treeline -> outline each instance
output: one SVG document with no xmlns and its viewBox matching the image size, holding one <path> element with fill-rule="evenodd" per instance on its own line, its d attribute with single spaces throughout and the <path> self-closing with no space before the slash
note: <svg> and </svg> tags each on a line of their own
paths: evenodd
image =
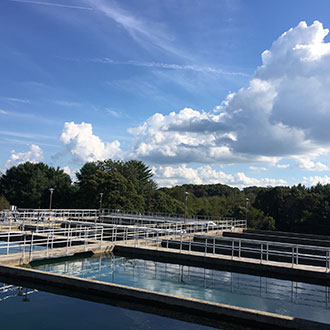
<svg viewBox="0 0 330 330">
<path fill-rule="evenodd" d="M 199 185 L 188 184 L 169 188 L 158 188 L 154 180 L 151 169 L 142 162 L 137 160 L 121 161 L 107 160 L 87 163 L 76 173 L 76 179 L 73 183 L 71 178 L 60 169 L 51 167 L 43 163 L 36 164 L 28 162 L 10 168 L 0 178 L 0 209 L 8 208 L 9 204 L 16 205 L 20 208 L 49 208 L 50 188 L 54 188 L 52 203 L 52 208 L 99 208 L 102 195 L 102 207 L 107 208 L 129 210 L 139 212 L 163 212 L 183 214 L 185 209 L 185 196 L 188 191 L 186 207 L 188 214 L 210 215 L 243 219 L 247 218 L 249 228 L 300 232 L 330 235 L 330 185 L 318 185 L 308 188 L 302 185 L 290 187 L 250 187 L 242 190 L 221 184 Z"/>
<path fill-rule="evenodd" d="M 150 168 L 140 161 L 132 160 L 126 162 L 120 161 L 104 160 L 106 161 L 88 162 L 76 174 L 77 179 L 73 182 L 68 174 L 64 173 L 62 169 L 49 166 L 43 163 L 35 163 L 27 162 L 10 168 L 0 178 L 0 209 L 6 208 L 10 205 L 15 205 L 20 208 L 50 208 L 50 188 L 54 189 L 52 201 L 52 208 L 99 208 L 102 193 L 102 208 L 131 210 L 138 212 L 150 211 L 183 213 L 183 204 L 158 189 L 152 177 L 152 172 Z"/>
</svg>

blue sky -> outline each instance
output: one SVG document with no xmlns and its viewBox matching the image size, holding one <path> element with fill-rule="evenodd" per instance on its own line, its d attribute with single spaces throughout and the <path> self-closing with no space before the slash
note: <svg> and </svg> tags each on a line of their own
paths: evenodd
<svg viewBox="0 0 330 330">
<path fill-rule="evenodd" d="M 95 0 L 57 1 L 3 0 L 0 4 L 0 169 L 4 173 L 7 168 L 25 161 L 43 161 L 52 166 L 59 166 L 72 175 L 87 161 L 110 158 L 115 159 L 140 159 L 154 169 L 155 177 L 160 186 L 187 183 L 223 183 L 238 187 L 280 185 L 330 183 L 330 130 L 328 126 L 330 119 L 330 49 L 327 31 L 330 26 L 330 2 L 326 0 L 316 2 L 301 0 L 282 1 L 236 0 L 151 0 L 125 1 Z"/>
</svg>

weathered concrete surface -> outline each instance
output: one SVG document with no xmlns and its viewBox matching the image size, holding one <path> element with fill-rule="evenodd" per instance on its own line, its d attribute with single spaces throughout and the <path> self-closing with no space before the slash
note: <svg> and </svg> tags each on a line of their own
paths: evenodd
<svg viewBox="0 0 330 330">
<path fill-rule="evenodd" d="M 101 244 L 98 242 L 93 244 L 79 245 L 75 246 L 58 248 L 35 251 L 22 253 L 22 252 L 5 255 L 0 255 L 0 264 L 13 265 L 20 265 L 27 264 L 32 261 L 36 260 L 60 257 L 70 256 L 79 253 L 91 251 L 94 254 L 100 254 L 112 252 L 114 245 L 108 242 L 104 242 Z"/>
<path fill-rule="evenodd" d="M 147 290 L 134 288 L 126 286 L 78 278 L 70 276 L 53 274 L 40 271 L 7 266 L 0 266 L 0 276 L 8 276 L 12 279 L 29 281 L 31 283 L 42 283 L 46 285 L 68 290 L 68 292 L 84 292 L 103 297 L 109 296 L 127 299 L 132 301 L 141 302 L 148 306 L 158 305 L 165 309 L 184 311 L 186 313 L 201 315 L 205 317 L 251 326 L 260 327 L 263 329 L 283 329 L 318 330 L 329 329 L 330 325 L 281 315 L 228 305 L 188 298 Z"/>
<path fill-rule="evenodd" d="M 301 265 L 295 265 L 294 268 L 290 264 L 281 262 L 269 261 L 261 262 L 255 259 L 232 257 L 227 255 L 205 254 L 201 252 L 180 250 L 148 246 L 132 246 L 122 245 L 118 241 L 114 248 L 114 253 L 125 256 L 132 256 L 164 262 L 177 263 L 187 265 L 212 269 L 226 270 L 260 276 L 265 276 L 296 281 L 326 285 L 330 285 L 330 272 L 325 272 L 325 267 L 320 267 Z"/>
</svg>

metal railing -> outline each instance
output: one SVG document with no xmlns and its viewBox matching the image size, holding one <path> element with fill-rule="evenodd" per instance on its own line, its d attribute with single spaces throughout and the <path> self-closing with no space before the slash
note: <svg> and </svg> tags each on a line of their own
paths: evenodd
<svg viewBox="0 0 330 330">
<path fill-rule="evenodd" d="M 220 220 L 235 220 L 234 218 L 230 217 L 213 216 L 197 215 L 187 215 L 185 219 L 184 214 L 173 213 L 155 212 L 141 212 L 131 211 L 116 209 L 101 209 L 100 217 L 110 218 L 143 219 L 146 221 L 156 220 L 164 222 L 193 222 L 200 221 L 202 222 L 211 221 L 215 222 Z"/>
<path fill-rule="evenodd" d="M 184 222 L 185 218 L 183 214 L 156 212 L 144 212 L 128 211 L 117 209 L 51 209 L 24 209 L 20 208 L 15 211 L 10 211 L 8 210 L 0 212 L 0 220 L 5 221 L 6 218 L 11 218 L 15 220 L 30 219 L 46 220 L 48 218 L 63 218 L 67 219 L 72 218 L 93 218 L 97 217 L 104 218 L 125 218 L 144 219 L 147 221 L 158 220 L 156 221 Z M 187 215 L 186 222 L 197 221 L 203 221 L 201 222 L 211 221 L 234 220 L 234 218 L 228 217 L 197 215 Z"/>
<path fill-rule="evenodd" d="M 182 252 L 183 250 L 204 252 L 204 255 L 211 254 L 224 254 L 231 257 L 232 261 L 236 257 L 241 258 L 243 254 L 249 253 L 251 255 L 243 258 L 258 259 L 261 264 L 265 262 L 272 261 L 271 259 L 281 258 L 286 260 L 278 262 L 289 264 L 292 267 L 299 264 L 306 265 L 320 264 L 319 267 L 323 267 L 327 273 L 330 267 L 330 247 L 325 247 L 311 246 L 295 244 L 274 242 L 235 238 L 229 238 L 215 237 L 207 239 L 203 242 L 199 242 L 193 241 L 194 235 L 180 235 L 180 240 L 163 239 L 161 244 L 163 248 L 174 248 Z M 150 237 L 146 239 L 149 241 L 148 245 L 153 245 L 149 242 L 156 241 Z M 317 252 L 318 254 L 305 253 L 307 250 Z M 254 245 L 254 247 L 246 246 L 246 244 Z M 225 242 L 232 242 L 229 244 L 225 244 Z M 223 251 L 228 251 L 229 253 L 223 253 Z M 155 242 L 159 244 L 158 240 Z"/>
<path fill-rule="evenodd" d="M 83 245 L 87 250 L 87 245 L 93 243 L 99 243 L 101 248 L 103 241 L 103 226 L 96 226 L 92 227 L 85 227 L 75 228 L 71 227 L 65 228 L 51 228 L 47 229 L 45 228 L 41 229 L 37 232 L 31 231 L 11 231 L 0 233 L 0 255 L 15 253 L 21 253 L 24 258 L 26 253 L 31 253 L 37 250 L 46 250 L 47 256 L 49 251 L 50 250 L 59 247 L 66 247 L 67 251 L 72 245 Z"/>
<path fill-rule="evenodd" d="M 162 226 L 152 226 L 148 227 L 123 225 L 113 225 L 110 227 L 104 227 L 105 229 L 104 237 L 107 239 L 115 242 L 120 241 L 125 244 L 126 243 L 130 245 L 134 242 L 134 245 L 147 245 L 147 241 L 153 245 L 158 245 L 161 243 L 161 239 L 166 238 L 184 237 L 182 238 L 184 239 L 192 237 L 197 233 L 207 233 L 211 231 L 214 232 L 226 230 L 233 230 L 234 228 L 232 219 L 227 221 L 224 221 L 217 225 L 208 225 L 200 223 L 192 223 L 188 224 L 176 223 L 163 224 Z M 240 225 L 244 226 L 245 222 Z"/>
</svg>

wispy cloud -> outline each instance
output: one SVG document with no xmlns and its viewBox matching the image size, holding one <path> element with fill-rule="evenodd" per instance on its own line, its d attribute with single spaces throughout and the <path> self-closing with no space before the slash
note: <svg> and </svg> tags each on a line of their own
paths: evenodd
<svg viewBox="0 0 330 330">
<path fill-rule="evenodd" d="M 69 5 L 57 3 L 46 2 L 23 0 L 8 0 L 12 2 L 17 2 L 30 4 L 35 5 L 41 5 L 57 7 L 74 9 L 87 10 L 93 10 L 93 8 L 89 7 L 77 6 L 73 5 Z"/>
<path fill-rule="evenodd" d="M 55 100 L 54 103 L 61 106 L 70 107 L 79 107 L 83 106 L 83 104 L 79 102 L 70 101 L 60 100 Z"/>
<path fill-rule="evenodd" d="M 267 171 L 267 168 L 263 167 L 249 166 L 249 169 L 253 171 Z"/>
<path fill-rule="evenodd" d="M 121 113 L 115 110 L 110 108 L 106 108 L 106 112 L 112 116 L 113 117 L 118 118 L 122 117 Z"/>
<path fill-rule="evenodd" d="M 248 77 L 250 76 L 246 74 L 241 72 L 235 72 L 228 71 L 221 69 L 208 66 L 190 65 L 184 65 L 172 63 L 151 62 L 137 61 L 117 61 L 106 57 L 104 58 L 99 58 L 93 59 L 90 61 L 97 63 L 109 64 L 118 65 L 127 65 L 143 67 L 158 68 L 162 69 L 177 70 L 182 70 L 199 72 L 206 73 L 211 73 L 227 75 L 231 75 Z"/>
<path fill-rule="evenodd" d="M 51 124 L 53 124 L 53 121 L 50 119 L 45 118 L 40 116 L 41 115 L 36 115 L 32 113 L 24 113 L 20 112 L 8 111 L 1 109 L 0 110 L 0 115 L 5 115 L 9 117 L 15 117 L 20 119 L 20 120 L 24 119 L 28 120 L 32 120 L 35 122 L 41 122 Z"/>
<path fill-rule="evenodd" d="M 276 166 L 277 168 L 281 168 L 285 169 L 290 167 L 290 164 L 277 164 Z"/>
<path fill-rule="evenodd" d="M 5 97 L 4 99 L 10 102 L 14 102 L 28 104 L 30 103 L 30 101 L 26 99 L 14 98 L 9 97 Z"/>
<path fill-rule="evenodd" d="M 17 137 L 35 139 L 56 139 L 56 137 L 47 135 L 37 134 L 30 133 L 26 133 L 11 131 L 0 130 L 0 135 L 12 136 Z"/>
<path fill-rule="evenodd" d="M 4 144 L 13 143 L 23 145 L 30 145 L 36 142 L 36 140 L 37 140 L 38 145 L 54 148 L 58 148 L 58 145 L 56 144 L 41 142 L 40 142 L 41 140 L 34 139 L 30 139 L 24 138 L 21 139 L 17 138 L 12 138 L 4 137 L 0 139 L 0 144 Z"/>
<path fill-rule="evenodd" d="M 187 57 L 179 48 L 178 46 L 173 44 L 173 36 L 168 33 L 163 25 L 159 23 L 151 22 L 135 16 L 131 13 L 121 8 L 117 5 L 111 4 L 108 2 L 100 0 L 101 1 L 88 0 L 89 5 L 93 8 L 118 24 L 139 44 L 145 48 L 150 49 L 150 47 L 157 48 L 182 57 Z"/>
</svg>

